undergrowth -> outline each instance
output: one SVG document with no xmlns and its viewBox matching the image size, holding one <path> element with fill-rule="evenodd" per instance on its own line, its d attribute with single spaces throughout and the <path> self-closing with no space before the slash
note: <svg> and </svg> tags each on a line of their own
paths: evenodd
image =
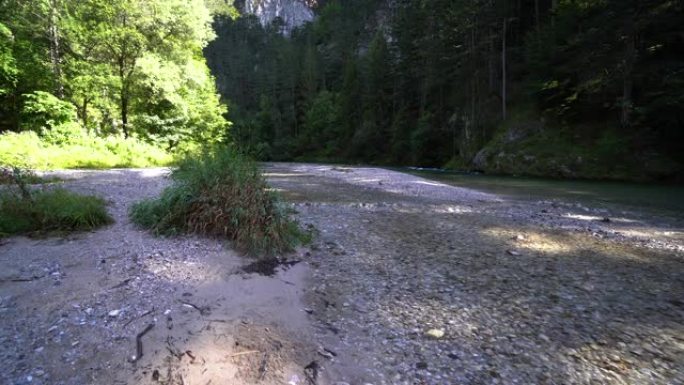
<svg viewBox="0 0 684 385">
<path fill-rule="evenodd" d="M 80 168 L 98 169 L 111 168 L 160 166 L 169 165 L 173 159 L 169 153 L 153 145 L 135 138 L 125 138 L 118 136 L 100 137 L 83 133 L 69 137 L 68 140 L 57 140 L 53 138 L 44 138 L 31 131 L 19 132 L 21 133 L 8 132 L 0 134 L 0 166 L 15 165 L 32 169 L 57 169 Z"/>
<path fill-rule="evenodd" d="M 112 222 L 112 218 L 107 213 L 104 200 L 98 197 L 77 194 L 62 188 L 51 188 L 35 190 L 27 185 L 35 178 L 31 174 L 15 169 L 11 173 L 5 169 L 1 171 L 3 179 L 10 179 L 12 183 L 0 189 L 0 236 L 37 233 L 90 230 Z"/>
<path fill-rule="evenodd" d="M 25 185 L 31 185 L 55 183 L 61 181 L 60 177 L 52 176 L 41 176 L 34 173 L 0 166 L 0 185 L 10 185 L 15 184 L 18 182 L 16 178 L 21 177 L 21 183 Z"/>
<path fill-rule="evenodd" d="M 170 175 L 174 183 L 162 192 L 161 197 L 140 201 L 131 208 L 130 215 L 134 222 L 161 235 L 175 235 L 181 233 L 190 233 L 230 239 L 237 249 L 250 255 L 273 255 L 291 250 L 306 238 L 295 222 L 289 219 L 288 210 L 269 189 L 255 163 L 231 149 L 223 147 L 205 151 L 200 154 L 189 155 L 180 161 L 178 168 Z"/>
</svg>

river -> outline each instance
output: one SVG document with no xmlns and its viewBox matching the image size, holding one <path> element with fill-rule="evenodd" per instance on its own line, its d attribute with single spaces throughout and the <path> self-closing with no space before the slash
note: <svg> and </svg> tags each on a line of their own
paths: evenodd
<svg viewBox="0 0 684 385">
<path fill-rule="evenodd" d="M 556 179 L 476 174 L 435 170 L 402 169 L 403 171 L 432 180 L 455 186 L 473 189 L 519 199 L 542 200 L 561 200 L 581 203 L 587 205 L 606 208 L 622 208 L 632 210 L 646 211 L 650 213 L 684 217 L 684 186 L 678 185 L 636 183 L 626 182 L 574 180 L 560 180 Z"/>
</svg>

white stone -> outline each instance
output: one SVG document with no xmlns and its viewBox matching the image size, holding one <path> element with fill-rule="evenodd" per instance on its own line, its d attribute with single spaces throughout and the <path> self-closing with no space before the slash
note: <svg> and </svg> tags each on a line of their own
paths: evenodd
<svg viewBox="0 0 684 385">
<path fill-rule="evenodd" d="M 444 337 L 445 333 L 446 332 L 442 329 L 431 329 L 426 332 L 427 337 L 428 336 L 437 339 Z"/>
</svg>

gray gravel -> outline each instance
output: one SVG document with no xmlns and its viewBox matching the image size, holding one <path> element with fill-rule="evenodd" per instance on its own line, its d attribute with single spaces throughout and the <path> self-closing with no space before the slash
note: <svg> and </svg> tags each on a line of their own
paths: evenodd
<svg viewBox="0 0 684 385">
<path fill-rule="evenodd" d="M 268 164 L 264 167 L 270 183 L 293 205 L 302 224 L 318 231 L 312 246 L 287 257 L 304 261 L 269 278 L 239 272 L 248 261 L 219 241 L 194 237 L 156 238 L 132 225 L 125 214 L 133 201 L 158 194 L 167 183 L 164 170 L 71 171 L 59 173 L 68 189 L 104 196 L 117 223 L 97 231 L 43 239 L 11 238 L 0 243 L 0 384 L 260 384 L 329 385 L 436 384 L 684 384 L 684 218 L 591 207 L 551 198 L 547 201 L 523 201 L 451 186 L 384 169 L 294 164 Z M 136 350 L 136 335 L 152 323 L 156 325 L 144 338 L 145 356 L 131 363 Z"/>
<path fill-rule="evenodd" d="M 319 233 L 310 253 L 315 284 L 308 296 L 320 343 L 338 354 L 327 361 L 329 370 L 342 381 L 357 384 L 684 384 L 684 228 L 681 218 L 658 218 L 642 213 L 614 212 L 561 201 L 525 202 L 449 186 L 405 174 L 380 169 L 296 164 L 269 164 L 265 166 L 271 184 L 295 205 L 300 222 L 315 227 Z"/>
<path fill-rule="evenodd" d="M 127 218 L 128 207 L 139 199 L 156 196 L 168 182 L 164 168 L 143 170 L 65 171 L 56 173 L 65 181 L 58 183 L 71 190 L 103 196 L 116 223 L 96 231 L 72 234 L 66 237 L 31 238 L 17 237 L 2 240 L 0 250 L 0 384 L 43 384 L 47 385 L 162 384 L 169 385 L 206 384 L 280 384 L 295 378 L 294 385 L 304 385 L 304 367 L 317 356 L 317 346 L 309 338 L 310 325 L 301 300 L 309 270 L 304 262 L 271 278 L 241 273 L 241 268 L 253 261 L 232 252 L 230 245 L 215 240 L 196 237 L 158 238 L 134 226 Z M 149 326 L 154 325 L 141 339 L 143 356 L 137 356 L 137 336 Z"/>
</svg>

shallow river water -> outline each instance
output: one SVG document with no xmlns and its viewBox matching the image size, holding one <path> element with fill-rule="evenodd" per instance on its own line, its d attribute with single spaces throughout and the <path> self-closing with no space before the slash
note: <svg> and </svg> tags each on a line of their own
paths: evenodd
<svg viewBox="0 0 684 385">
<path fill-rule="evenodd" d="M 561 180 L 556 179 L 489 175 L 431 170 L 404 169 L 403 171 L 425 178 L 460 187 L 469 188 L 491 193 L 508 196 L 512 198 L 540 200 L 561 200 L 577 202 L 594 206 L 606 206 L 645 210 L 667 214 L 677 214 L 684 215 L 684 186 L 680 185 L 621 182 L 607 181 Z"/>
</svg>

